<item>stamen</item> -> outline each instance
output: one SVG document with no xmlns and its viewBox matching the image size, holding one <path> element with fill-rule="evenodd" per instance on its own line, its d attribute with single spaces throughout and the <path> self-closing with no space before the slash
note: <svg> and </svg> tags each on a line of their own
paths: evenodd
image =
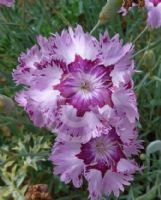
<svg viewBox="0 0 161 200">
<path fill-rule="evenodd" d="M 80 87 L 82 90 L 87 92 L 90 91 L 90 88 L 88 83 L 87 82 L 83 82 L 83 84 L 82 82 Z"/>
</svg>

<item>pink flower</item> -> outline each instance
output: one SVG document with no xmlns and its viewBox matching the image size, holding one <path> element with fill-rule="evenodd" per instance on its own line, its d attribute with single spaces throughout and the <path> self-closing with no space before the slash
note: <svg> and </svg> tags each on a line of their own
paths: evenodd
<svg viewBox="0 0 161 200">
<path fill-rule="evenodd" d="M 134 61 L 132 60 L 133 46 L 131 43 L 123 45 L 119 38 L 118 34 L 111 38 L 106 31 L 98 40 L 89 34 L 84 32 L 81 26 L 78 25 L 75 29 L 69 28 L 68 31 L 64 30 L 61 34 L 54 34 L 48 39 L 38 36 L 38 45 L 34 46 L 25 53 L 21 54 L 19 60 L 19 64 L 13 73 L 13 77 L 17 84 L 23 84 L 25 89 L 16 94 L 16 100 L 25 110 L 35 125 L 39 127 L 45 127 L 57 134 L 56 142 L 51 153 L 50 159 L 55 166 L 54 173 L 60 176 L 61 180 L 68 184 L 71 180 L 75 187 L 80 187 L 83 183 L 84 176 L 88 182 L 89 195 L 92 200 L 96 200 L 100 198 L 104 192 L 108 197 L 113 191 L 115 196 L 119 196 L 120 192 L 124 190 L 124 186 L 129 185 L 133 178 L 133 174 L 139 169 L 136 163 L 130 159 L 133 155 L 137 155 L 141 148 L 141 141 L 137 141 L 137 134 L 136 123 L 139 118 L 137 108 L 136 97 L 133 88 L 132 76 L 134 71 Z"/>
<path fill-rule="evenodd" d="M 129 185 L 133 179 L 133 175 L 139 168 L 135 161 L 129 159 L 125 152 L 124 146 L 122 142 L 114 130 L 110 130 L 109 134 L 105 135 L 92 139 L 88 142 L 84 144 L 77 142 L 77 143 L 61 141 L 57 141 L 53 148 L 52 152 L 49 159 L 52 161 L 55 166 L 54 173 L 58 175 L 59 173 L 61 176 L 61 180 L 67 183 L 71 181 L 76 187 L 80 187 L 83 183 L 83 177 L 85 177 L 88 183 L 89 196 L 91 200 L 96 200 L 101 198 L 102 194 L 106 194 L 108 197 L 112 192 L 118 198 L 120 191 L 124 191 L 124 186 Z"/>
<path fill-rule="evenodd" d="M 147 22 L 150 27 L 155 28 L 159 28 L 161 25 L 161 0 L 146 0 L 145 3 L 146 3 L 146 7 L 148 11 L 148 17 Z"/>
<path fill-rule="evenodd" d="M 0 0 L 0 6 L 3 5 L 7 6 L 8 7 L 12 6 L 15 2 L 15 0 Z"/>
<path fill-rule="evenodd" d="M 123 45 L 119 38 L 118 34 L 111 39 L 106 31 L 98 40 L 89 34 L 84 32 L 81 26 L 78 25 L 75 29 L 69 28 L 68 32 L 65 30 L 59 35 L 58 33 L 54 34 L 48 39 L 38 36 L 38 45 L 34 46 L 25 53 L 21 54 L 18 67 L 13 71 L 13 77 L 17 84 L 24 84 L 24 91 L 19 92 L 16 97 L 16 101 L 23 107 L 35 125 L 39 127 L 45 127 L 52 131 L 57 133 L 58 137 L 68 141 L 87 143 L 91 138 L 99 137 L 103 134 L 107 134 L 114 127 L 121 139 L 125 138 L 124 134 L 126 131 L 127 141 L 133 137 L 138 116 L 135 95 L 133 91 L 133 86 L 132 75 L 134 71 L 134 62 L 132 59 L 133 47 L 131 43 Z"/>
</svg>

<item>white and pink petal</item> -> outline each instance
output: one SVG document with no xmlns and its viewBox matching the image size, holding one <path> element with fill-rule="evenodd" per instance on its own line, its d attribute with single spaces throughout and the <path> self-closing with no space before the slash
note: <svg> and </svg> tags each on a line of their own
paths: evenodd
<svg viewBox="0 0 161 200">
<path fill-rule="evenodd" d="M 84 167 L 83 161 L 77 158 L 76 156 L 80 151 L 80 143 L 69 143 L 61 141 L 59 141 L 54 145 L 53 149 L 49 158 L 53 163 L 55 165 L 54 174 L 58 175 L 61 174 L 61 180 L 66 183 L 68 183 L 71 181 L 73 182 L 74 186 L 78 188 L 79 187 L 81 186 L 83 182 L 82 178 Z"/>
</svg>

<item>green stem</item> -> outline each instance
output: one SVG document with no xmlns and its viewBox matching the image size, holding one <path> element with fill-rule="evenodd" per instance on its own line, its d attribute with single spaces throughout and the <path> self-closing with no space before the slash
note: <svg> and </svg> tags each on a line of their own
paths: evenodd
<svg viewBox="0 0 161 200">
<path fill-rule="evenodd" d="M 158 77 L 154 75 L 154 76 L 151 77 L 152 79 L 157 81 L 161 82 L 161 78 Z"/>
<path fill-rule="evenodd" d="M 0 22 L 0 25 L 4 25 L 13 26 L 22 26 L 20 24 L 12 23 L 8 23 Z"/>
<path fill-rule="evenodd" d="M 143 52 L 152 47 L 153 48 L 155 47 L 153 46 L 160 44 L 161 39 L 157 40 L 157 41 L 152 43 L 148 46 L 147 46 L 144 48 L 135 53 L 133 56 L 134 57 L 138 55 Z"/>
<path fill-rule="evenodd" d="M 137 43 L 135 42 L 145 33 L 148 28 L 148 26 L 146 26 L 141 33 L 137 36 L 133 42 L 133 43 Z"/>
<path fill-rule="evenodd" d="M 94 34 L 93 33 L 100 25 L 100 21 L 98 21 L 91 31 L 90 34 Z"/>
</svg>

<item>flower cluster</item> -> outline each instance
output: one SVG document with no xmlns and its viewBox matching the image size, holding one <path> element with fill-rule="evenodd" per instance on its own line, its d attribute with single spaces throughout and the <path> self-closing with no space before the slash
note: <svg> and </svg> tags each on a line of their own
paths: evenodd
<svg viewBox="0 0 161 200">
<path fill-rule="evenodd" d="M 159 28 L 161 25 L 161 0 L 124 0 L 124 2 L 122 6 L 121 11 L 124 14 L 122 15 L 126 15 L 128 10 L 132 7 L 135 6 L 141 7 L 145 7 L 146 8 L 148 13 L 147 22 L 148 26 L 150 26 L 152 28 Z"/>
<path fill-rule="evenodd" d="M 0 6 L 3 5 L 7 6 L 8 7 L 12 6 L 15 2 L 15 0 L 0 0 Z"/>
<path fill-rule="evenodd" d="M 104 194 L 109 195 L 113 192 L 115 196 L 119 196 L 120 192 L 124 190 L 124 185 L 129 185 L 133 178 L 133 175 L 139 168 L 136 162 L 132 159 L 132 155 L 137 155 L 142 146 L 137 139 L 136 123 L 138 119 L 138 114 L 135 94 L 133 90 L 133 86 L 132 75 L 134 71 L 134 61 L 132 60 L 133 46 L 130 42 L 123 46 L 117 34 L 111 39 L 106 31 L 98 40 L 88 33 L 84 33 L 82 27 L 78 25 L 75 29 L 69 28 L 68 31 L 64 30 L 61 34 L 54 34 L 48 39 L 38 36 L 38 45 L 34 46 L 25 53 L 20 56 L 18 68 L 13 72 L 13 77 L 17 84 L 21 84 L 25 85 L 25 89 L 17 94 L 16 99 L 19 104 L 23 107 L 35 125 L 39 127 L 46 127 L 57 135 L 56 142 L 53 147 L 52 152 L 49 158 L 55 166 L 54 173 L 61 176 L 61 180 L 68 184 L 71 180 L 75 187 L 80 187 L 83 183 L 83 177 L 88 181 L 88 188 L 91 200 L 97 200 Z"/>
</svg>

